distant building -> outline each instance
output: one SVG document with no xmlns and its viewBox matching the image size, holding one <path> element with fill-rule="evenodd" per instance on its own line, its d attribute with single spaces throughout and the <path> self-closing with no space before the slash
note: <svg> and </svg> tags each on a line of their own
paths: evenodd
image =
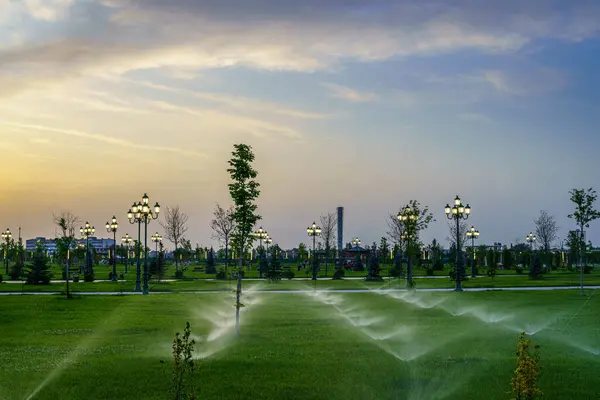
<svg viewBox="0 0 600 400">
<path fill-rule="evenodd" d="M 39 241 L 42 245 L 43 244 L 48 254 L 53 255 L 56 250 L 56 244 L 54 239 L 47 239 L 43 237 L 36 237 L 38 238 L 30 239 L 26 240 L 26 252 L 33 252 L 36 250 L 36 246 Z"/>
<path fill-rule="evenodd" d="M 30 239 L 26 240 L 26 252 L 34 252 L 36 248 L 36 243 L 41 242 L 44 246 L 49 255 L 53 255 L 56 250 L 56 243 L 55 239 L 49 239 L 42 237 L 36 237 L 38 238 Z M 89 237 L 89 245 L 94 248 L 97 254 L 102 255 L 108 255 L 109 251 L 113 249 L 114 243 L 115 243 L 113 239 L 101 239 L 103 238 Z M 85 246 L 86 240 L 84 239 L 79 239 L 76 241 L 76 245 Z"/>
</svg>

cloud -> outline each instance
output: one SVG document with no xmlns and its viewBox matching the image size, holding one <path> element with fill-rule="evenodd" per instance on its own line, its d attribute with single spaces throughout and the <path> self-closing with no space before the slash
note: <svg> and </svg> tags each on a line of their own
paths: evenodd
<svg viewBox="0 0 600 400">
<path fill-rule="evenodd" d="M 361 92 L 351 88 L 344 86 L 336 84 L 330 83 L 324 83 L 323 86 L 329 89 L 333 97 L 353 102 L 371 102 L 377 100 L 378 96 L 376 94 L 369 92 Z"/>
<path fill-rule="evenodd" d="M 465 121 L 475 122 L 490 123 L 494 121 L 491 118 L 484 114 L 478 113 L 461 113 L 456 116 L 460 119 L 461 119 Z"/>
<path fill-rule="evenodd" d="M 2 121 L 0 124 L 10 127 L 18 129 L 51 133 L 54 133 L 82 138 L 104 143 L 111 145 L 142 150 L 146 150 L 179 154 L 182 155 L 197 157 L 204 157 L 203 154 L 195 151 L 178 148 L 162 146 L 157 146 L 144 144 L 140 144 L 122 139 L 120 139 L 105 135 L 75 130 L 57 128 L 39 125 L 29 124 L 25 124 L 14 122 L 8 122 Z"/>
<path fill-rule="evenodd" d="M 46 138 L 33 138 L 29 139 L 29 142 L 33 144 L 49 144 L 50 142 L 50 140 Z"/>
<path fill-rule="evenodd" d="M 23 0 L 26 7 L 29 13 L 33 18 L 45 21 L 56 21 L 65 17 L 70 6 L 73 4 L 74 0 Z"/>
<path fill-rule="evenodd" d="M 542 93 L 558 89 L 565 85 L 567 80 L 565 76 L 561 71 L 550 68 L 542 68 L 538 67 L 533 70 L 514 69 L 496 70 L 486 70 L 481 73 L 482 79 L 499 92 L 519 96 Z"/>
</svg>

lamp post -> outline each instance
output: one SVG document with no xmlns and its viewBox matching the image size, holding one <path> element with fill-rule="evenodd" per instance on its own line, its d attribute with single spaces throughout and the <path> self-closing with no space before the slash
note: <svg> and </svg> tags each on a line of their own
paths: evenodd
<svg viewBox="0 0 600 400">
<path fill-rule="evenodd" d="M 531 231 L 527 236 L 526 234 L 526 240 L 528 244 L 529 242 L 530 248 L 530 269 L 533 268 L 533 258 L 534 244 L 537 238 L 536 237 Z"/>
<path fill-rule="evenodd" d="M 125 269 L 125 274 L 129 273 L 128 272 L 128 266 L 129 258 L 130 246 L 133 240 L 129 235 L 130 234 L 127 234 L 121 238 L 122 242 L 125 245 L 126 249 Z"/>
<path fill-rule="evenodd" d="M 157 231 L 155 234 L 151 236 L 151 240 L 155 243 L 155 251 L 157 258 L 158 256 L 158 247 L 159 243 L 161 243 L 163 239 L 162 236 L 161 237 Z"/>
<path fill-rule="evenodd" d="M 144 224 L 144 258 L 143 295 L 149 295 L 148 286 L 148 274 L 147 229 L 149 223 L 153 220 L 158 218 L 160 211 L 160 207 L 159 202 L 155 204 L 154 209 L 151 208 L 148 195 L 144 194 L 141 202 L 134 204 L 128 213 L 128 218 L 131 224 L 138 222 L 138 238 L 141 239 L 141 224 Z M 139 291 L 140 271 L 140 252 L 138 252 L 136 287 L 136 291 Z"/>
<path fill-rule="evenodd" d="M 136 282 L 135 291 L 141 291 L 141 227 L 142 220 L 141 207 L 141 203 L 136 203 L 134 202 L 128 212 L 128 221 L 132 224 L 138 223 L 138 233 L 136 259 Z"/>
<path fill-rule="evenodd" d="M 85 238 L 86 242 L 86 268 L 88 271 L 88 273 L 91 273 L 91 264 L 89 248 L 89 239 L 95 232 L 95 227 L 91 226 L 87 221 L 84 226 L 80 228 L 80 232 L 83 237 Z"/>
<path fill-rule="evenodd" d="M 412 287 L 412 259 L 411 255 L 409 251 L 412 239 L 416 237 L 416 222 L 418 219 L 418 215 L 407 205 L 397 216 L 398 220 L 402 222 L 404 226 L 404 232 L 401 236 L 401 240 L 405 241 L 406 252 L 407 262 L 407 287 Z"/>
<path fill-rule="evenodd" d="M 456 221 L 456 267 L 455 271 L 456 279 L 456 284 L 455 291 L 459 292 L 463 291 L 461 281 L 462 263 L 460 251 L 461 246 L 460 239 L 460 220 L 462 219 L 467 220 L 471 212 L 471 208 L 468 204 L 464 207 L 459 196 L 456 196 L 453 207 L 451 207 L 447 204 L 445 208 L 445 213 L 448 219 Z"/>
<path fill-rule="evenodd" d="M 264 240 L 268 237 L 268 233 L 261 227 L 255 232 L 254 233 L 254 237 L 259 240 L 259 247 L 261 252 L 260 255 L 262 258 L 262 253 L 264 250 L 262 247 L 263 240 Z M 259 265 L 258 263 L 259 273 L 259 278 L 261 278 L 262 280 L 263 274 L 263 273 L 260 262 L 261 261 L 259 258 Z"/>
<path fill-rule="evenodd" d="M 474 226 L 470 226 L 472 227 L 466 233 L 467 238 L 471 239 L 472 243 L 472 254 L 471 265 L 472 273 L 471 277 L 474 278 L 476 277 L 476 272 L 474 244 L 474 240 L 477 239 L 480 233 L 479 232 Z"/>
<path fill-rule="evenodd" d="M 317 226 L 315 222 L 313 222 L 313 224 L 307 228 L 307 232 L 309 237 L 312 237 L 313 241 L 313 245 L 312 250 L 313 254 L 312 267 L 312 280 L 315 281 L 317 280 L 317 260 L 315 251 L 316 249 L 316 237 L 320 235 L 321 231 L 321 228 Z"/>
<path fill-rule="evenodd" d="M 115 216 L 113 216 L 110 222 L 107 222 L 106 225 L 107 232 L 112 233 L 113 233 L 113 238 L 114 242 L 113 249 L 113 272 L 111 280 L 114 282 L 118 281 L 117 280 L 117 268 L 116 245 L 116 234 L 118 229 L 118 225 L 117 220 Z"/>
<path fill-rule="evenodd" d="M 273 240 L 268 234 L 267 237 L 265 239 L 266 248 L 266 252 L 265 256 L 267 257 L 267 268 L 269 265 L 269 256 L 268 258 L 269 252 L 269 246 L 272 244 Z"/>
<path fill-rule="evenodd" d="M 2 238 L 5 242 L 4 254 L 4 258 L 6 273 L 7 276 L 9 273 L 8 253 L 8 249 L 10 241 L 12 238 L 12 234 L 9 228 L 6 231 L 1 234 Z"/>
</svg>

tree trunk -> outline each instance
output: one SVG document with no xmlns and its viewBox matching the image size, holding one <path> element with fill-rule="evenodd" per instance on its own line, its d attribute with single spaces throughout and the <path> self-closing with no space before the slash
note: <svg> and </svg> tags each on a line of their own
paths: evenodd
<svg viewBox="0 0 600 400">
<path fill-rule="evenodd" d="M 240 332 L 239 326 L 240 322 L 240 300 L 242 288 L 242 280 L 241 273 L 243 266 L 243 250 L 244 246 L 242 242 L 238 265 L 237 279 L 236 300 L 236 336 L 240 337 L 239 336 Z"/>
<path fill-rule="evenodd" d="M 177 274 L 179 270 L 178 267 L 178 260 L 177 256 L 178 246 L 178 241 L 175 241 L 175 250 L 174 255 L 175 259 L 176 273 Z"/>
</svg>

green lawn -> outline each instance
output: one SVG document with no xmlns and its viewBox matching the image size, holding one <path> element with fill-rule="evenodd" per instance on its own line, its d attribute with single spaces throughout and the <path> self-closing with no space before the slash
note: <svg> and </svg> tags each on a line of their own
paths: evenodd
<svg viewBox="0 0 600 400">
<path fill-rule="evenodd" d="M 250 291 L 244 301 L 247 306 L 242 314 L 242 336 L 236 339 L 233 330 L 234 313 L 232 293 L 227 292 L 212 294 L 171 294 L 143 296 L 86 296 L 70 301 L 58 296 L 9 296 L 0 298 L 0 399 L 9 399 L 59 399 L 168 399 L 170 371 L 170 346 L 174 333 L 190 321 L 197 340 L 197 356 L 202 360 L 196 381 L 199 398 L 314 399 L 506 399 L 515 362 L 514 353 L 518 331 L 528 331 L 540 349 L 543 371 L 541 386 L 547 399 L 595 399 L 600 389 L 600 296 L 581 297 L 576 291 L 449 293 L 338 293 L 300 294 L 258 293 Z"/>
</svg>

